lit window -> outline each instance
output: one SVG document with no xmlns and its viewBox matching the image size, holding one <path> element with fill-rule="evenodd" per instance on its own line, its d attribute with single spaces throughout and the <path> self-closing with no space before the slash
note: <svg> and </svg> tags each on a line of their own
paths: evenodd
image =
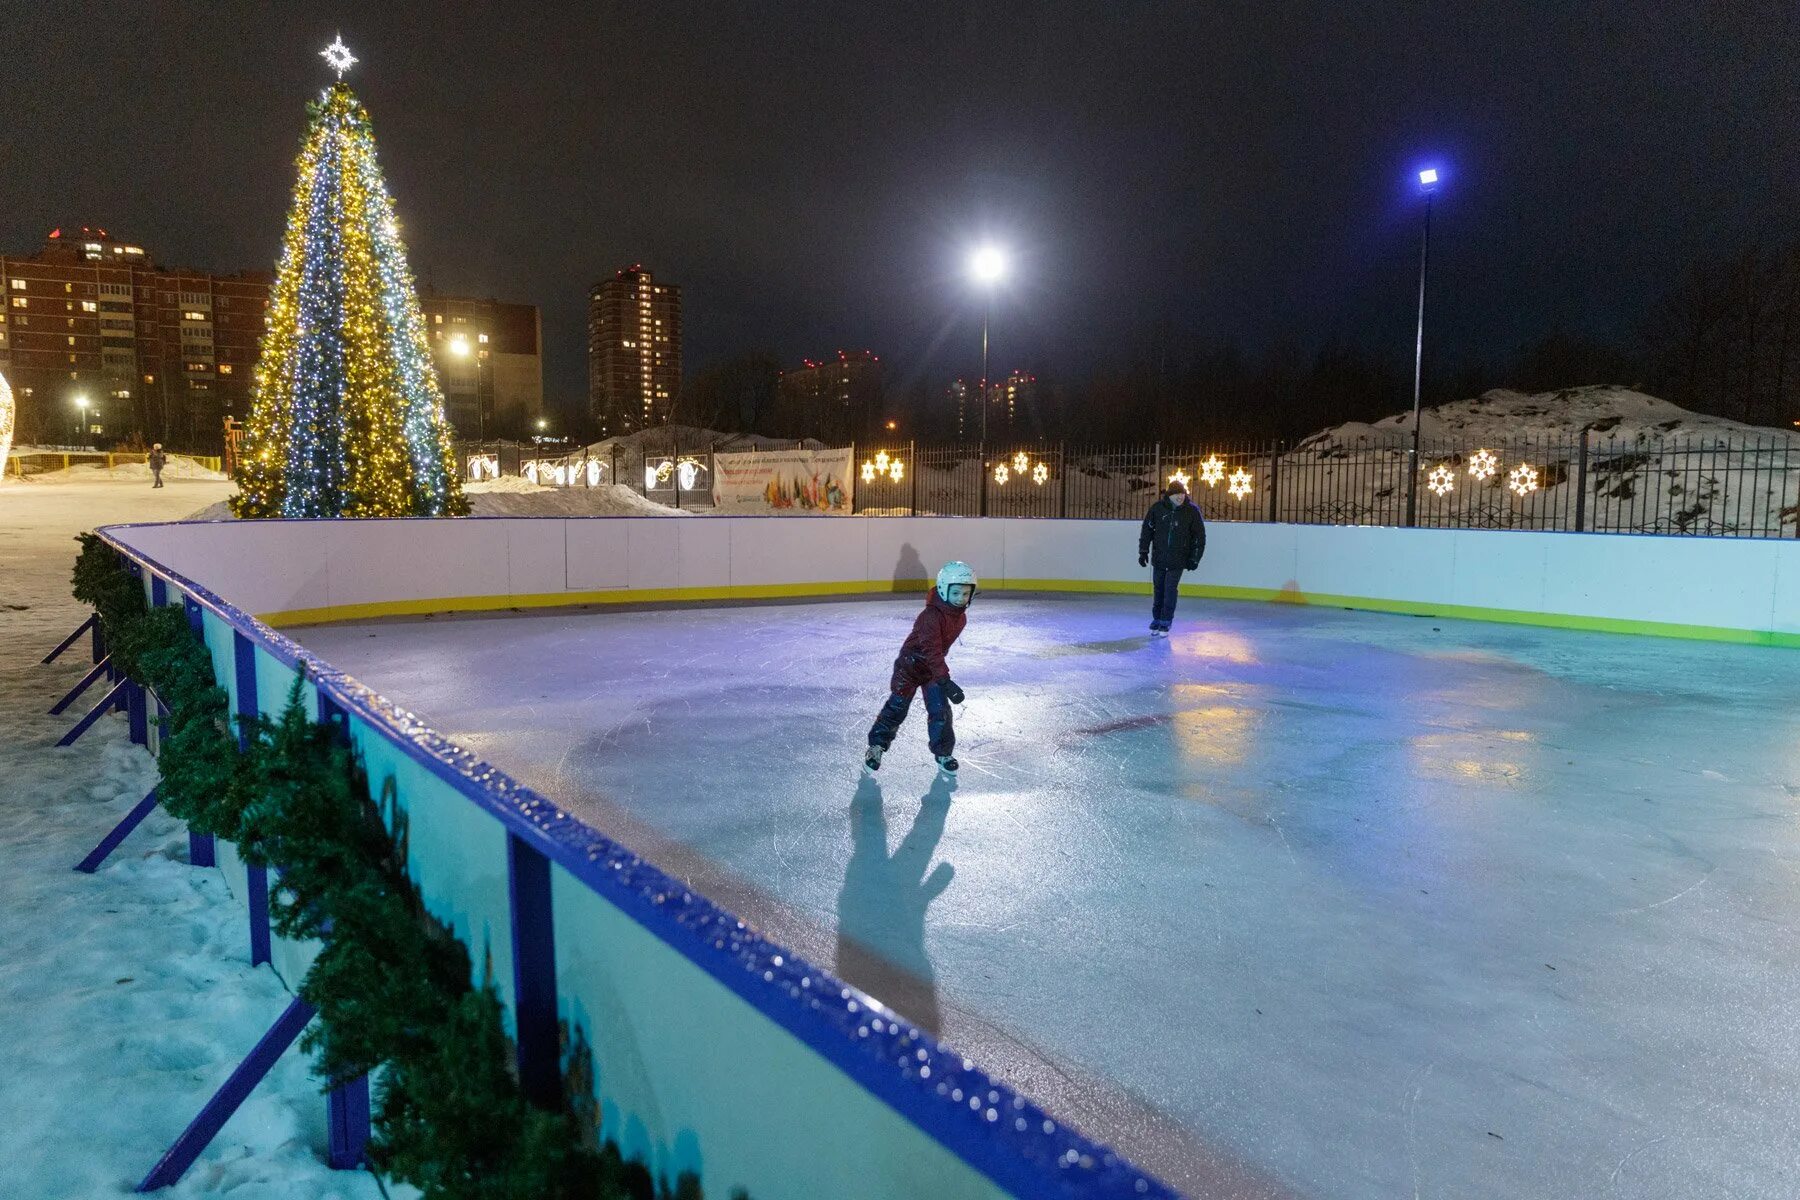
<svg viewBox="0 0 1800 1200">
<path fill-rule="evenodd" d="M 12 306 L 16 308 L 23 309 L 28 308 L 28 299 L 25 297 L 12 297 Z"/>
<path fill-rule="evenodd" d="M 482 344 L 487 344 L 489 341 L 489 336 L 484 333 L 478 335 L 478 341 Z"/>
<path fill-rule="evenodd" d="M 67 338 L 68 346 L 74 346 L 76 343 L 76 338 L 72 335 Z"/>
<path fill-rule="evenodd" d="M 17 278 L 10 279 L 10 287 L 15 290 L 25 290 L 27 285 L 25 280 Z"/>
<path fill-rule="evenodd" d="M 72 294 L 73 290 L 73 284 L 65 282 L 65 293 Z"/>
<path fill-rule="evenodd" d="M 91 313 L 96 312 L 98 307 L 96 302 L 85 300 L 81 302 L 82 311 Z"/>
<path fill-rule="evenodd" d="M 210 319 L 206 313 L 199 311 L 184 311 L 182 315 L 184 320 L 197 321 L 205 321 Z"/>
<path fill-rule="evenodd" d="M 148 374 L 144 376 L 145 384 L 154 384 L 156 376 Z"/>
<path fill-rule="evenodd" d="M 230 364 L 220 364 L 218 368 L 219 373 L 223 375 L 229 375 L 233 373 L 233 366 Z"/>
<path fill-rule="evenodd" d="M 434 314 L 434 324 L 442 325 L 443 321 L 443 314 Z"/>
</svg>

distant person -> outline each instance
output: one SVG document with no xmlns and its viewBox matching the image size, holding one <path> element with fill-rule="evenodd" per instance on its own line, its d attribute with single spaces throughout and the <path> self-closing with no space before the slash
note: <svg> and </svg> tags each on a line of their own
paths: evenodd
<svg viewBox="0 0 1800 1200">
<path fill-rule="evenodd" d="M 966 625 L 966 611 L 976 591 L 976 576 L 967 564 L 952 560 L 938 572 L 935 585 L 895 661 L 890 682 L 890 694 L 869 732 L 864 767 L 875 772 L 908 713 L 915 693 L 922 688 L 927 712 L 929 747 L 942 771 L 953 773 L 960 767 L 953 755 L 955 740 L 950 704 L 964 701 L 964 692 L 951 680 L 946 655 Z"/>
<path fill-rule="evenodd" d="M 1141 526 L 1138 559 L 1140 567 L 1153 566 L 1153 610 L 1150 628 L 1152 637 L 1166 636 L 1170 630 L 1177 602 L 1179 582 L 1184 570 L 1196 570 L 1204 553 L 1206 538 L 1205 525 L 1198 507 L 1190 503 L 1185 485 L 1178 479 L 1170 482 L 1162 498 L 1151 507 Z"/>
<path fill-rule="evenodd" d="M 153 488 L 160 488 L 164 486 L 162 479 L 162 472 L 167 462 L 167 456 L 164 452 L 161 443 L 154 443 L 147 457 L 147 463 L 153 476 Z"/>
</svg>

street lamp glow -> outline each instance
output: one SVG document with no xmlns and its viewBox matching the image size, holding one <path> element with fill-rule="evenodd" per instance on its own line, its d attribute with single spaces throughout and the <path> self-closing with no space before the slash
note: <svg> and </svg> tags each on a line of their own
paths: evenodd
<svg viewBox="0 0 1800 1200">
<path fill-rule="evenodd" d="M 75 398 L 75 403 L 79 409 L 84 410 L 89 406 L 90 402 L 89 398 L 85 395 L 77 395 Z"/>
<path fill-rule="evenodd" d="M 1006 273 L 1007 263 L 1004 251 L 994 245 L 984 245 L 973 252 L 969 260 L 970 273 L 975 282 L 981 285 L 990 287 L 1001 279 Z"/>
<path fill-rule="evenodd" d="M 546 430 L 548 425 L 547 419 L 539 418 L 536 422 L 536 428 L 540 431 Z"/>
<path fill-rule="evenodd" d="M 1427 188 L 1435 187 L 1439 181 L 1439 172 L 1434 168 L 1427 168 L 1419 171 L 1419 181 L 1421 186 Z"/>
<path fill-rule="evenodd" d="M 459 357 L 467 357 L 471 351 L 466 335 L 458 334 L 451 339 L 449 348 L 451 353 Z"/>
</svg>

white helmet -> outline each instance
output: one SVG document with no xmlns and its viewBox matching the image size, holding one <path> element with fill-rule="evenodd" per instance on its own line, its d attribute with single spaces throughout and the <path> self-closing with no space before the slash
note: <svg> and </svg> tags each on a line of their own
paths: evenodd
<svg viewBox="0 0 1800 1200">
<path fill-rule="evenodd" d="M 971 601 L 977 586 L 977 577 L 969 565 L 961 561 L 952 561 L 945 564 L 937 574 L 935 589 L 940 599 L 947 603 L 952 603 L 949 594 L 949 587 L 956 585 L 964 585 L 969 586 Z"/>
</svg>

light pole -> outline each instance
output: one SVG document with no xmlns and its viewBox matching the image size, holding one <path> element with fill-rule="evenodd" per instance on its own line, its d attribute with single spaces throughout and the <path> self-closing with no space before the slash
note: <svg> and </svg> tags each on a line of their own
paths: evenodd
<svg viewBox="0 0 1800 1200">
<path fill-rule="evenodd" d="M 989 338 L 994 288 L 1005 275 L 1007 262 L 1004 250 L 989 243 L 975 250 L 969 259 L 969 270 L 974 282 L 984 290 L 984 302 L 982 336 L 982 357 L 980 387 L 982 446 L 986 445 L 989 398 L 988 374 L 989 368 Z"/>
<path fill-rule="evenodd" d="M 86 411 L 90 403 L 89 397 L 83 394 L 75 396 L 75 403 L 78 410 L 78 421 L 76 433 L 76 439 L 77 445 L 86 434 L 87 426 Z"/>
<path fill-rule="evenodd" d="M 1409 483 L 1407 494 L 1407 526 L 1415 525 L 1417 513 L 1417 484 L 1420 465 L 1421 439 L 1422 354 L 1432 203 L 1439 181 L 1439 173 L 1436 168 L 1425 168 L 1418 172 L 1419 185 L 1425 201 L 1422 225 L 1417 317 L 1415 337 L 1415 365 L 1413 395 L 1413 431 Z"/>
</svg>

